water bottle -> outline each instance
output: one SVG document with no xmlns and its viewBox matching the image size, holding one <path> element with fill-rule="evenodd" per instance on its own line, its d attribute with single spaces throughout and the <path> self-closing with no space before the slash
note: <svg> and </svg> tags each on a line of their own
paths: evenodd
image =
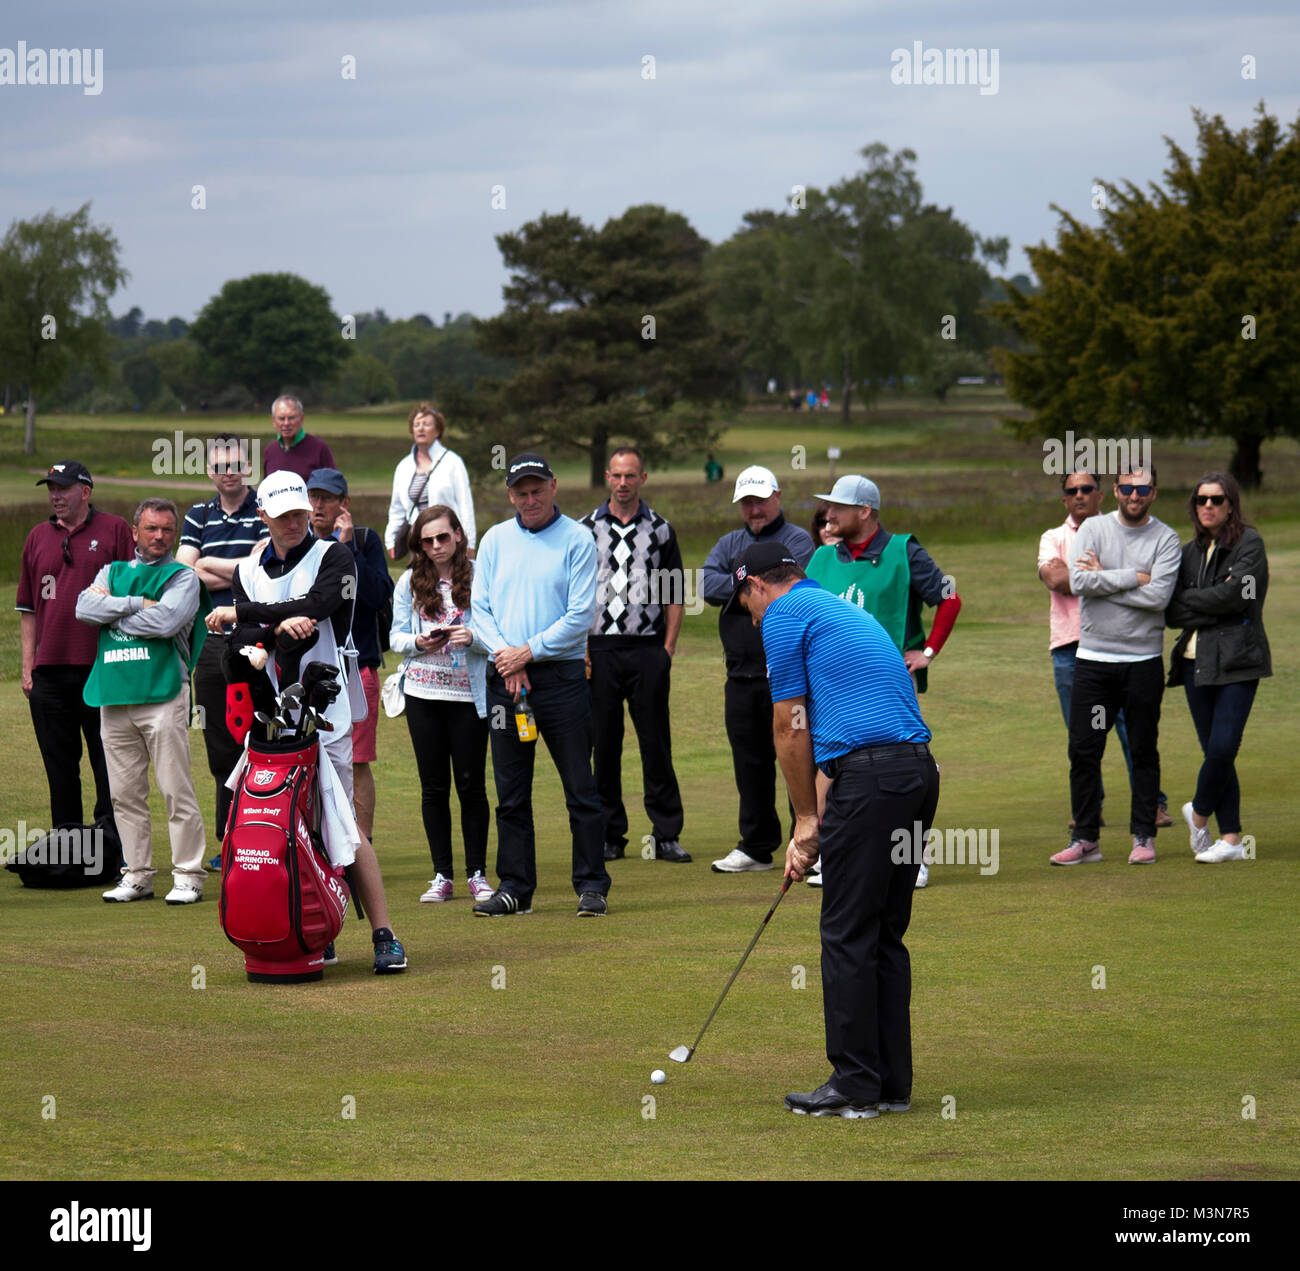
<svg viewBox="0 0 1300 1271">
<path fill-rule="evenodd" d="M 538 736 L 538 732 L 534 714 L 527 700 L 527 694 L 525 690 L 516 705 L 515 718 L 518 739 L 522 742 L 535 742 Z"/>
</svg>

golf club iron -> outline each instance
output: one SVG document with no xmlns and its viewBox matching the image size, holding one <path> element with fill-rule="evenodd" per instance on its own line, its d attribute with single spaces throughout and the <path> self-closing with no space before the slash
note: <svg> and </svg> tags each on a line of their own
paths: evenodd
<svg viewBox="0 0 1300 1271">
<path fill-rule="evenodd" d="M 669 1058 L 677 1063 L 685 1063 L 689 1062 L 722 1003 L 762 933 L 791 884 L 791 879 L 787 876 L 781 889 L 763 919 L 736 967 L 723 989 L 694 1043 L 689 1049 L 684 1045 L 679 1046 L 670 1053 Z"/>
<path fill-rule="evenodd" d="M 255 720 L 263 726 L 266 741 L 271 742 L 277 740 L 279 729 L 277 718 L 262 711 L 255 711 Z"/>
</svg>

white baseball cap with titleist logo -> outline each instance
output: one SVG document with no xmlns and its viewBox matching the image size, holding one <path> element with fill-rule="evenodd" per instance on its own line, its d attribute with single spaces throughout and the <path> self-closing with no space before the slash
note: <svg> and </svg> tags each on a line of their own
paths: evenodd
<svg viewBox="0 0 1300 1271">
<path fill-rule="evenodd" d="M 746 468 L 737 477 L 733 498 L 733 504 L 746 497 L 765 499 L 781 489 L 774 474 L 767 468 L 755 465 Z"/>
<path fill-rule="evenodd" d="M 257 488 L 257 507 L 273 520 L 291 511 L 311 512 L 312 508 L 303 479 L 295 473 L 282 471 L 266 477 Z"/>
</svg>

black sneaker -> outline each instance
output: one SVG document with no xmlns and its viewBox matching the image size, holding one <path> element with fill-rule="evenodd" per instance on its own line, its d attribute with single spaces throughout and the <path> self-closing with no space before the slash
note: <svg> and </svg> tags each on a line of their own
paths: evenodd
<svg viewBox="0 0 1300 1271">
<path fill-rule="evenodd" d="M 605 916 L 607 912 L 607 904 L 605 896 L 597 892 L 590 891 L 581 893 L 576 916 L 582 917 Z"/>
<path fill-rule="evenodd" d="M 339 960 L 336 954 L 334 942 L 330 942 L 323 951 L 323 966 L 334 966 L 339 964 Z"/>
<path fill-rule="evenodd" d="M 816 1117 L 837 1116 L 852 1119 L 865 1119 L 879 1117 L 877 1102 L 855 1104 L 827 1082 L 815 1091 L 808 1093 L 792 1093 L 785 1096 L 784 1103 L 786 1108 L 799 1115 L 811 1115 Z"/>
<path fill-rule="evenodd" d="M 503 890 L 497 890 L 492 896 L 475 904 L 472 909 L 473 916 L 492 917 L 532 913 L 531 908 L 527 906 L 521 907 L 519 900 L 511 894 Z"/>
<path fill-rule="evenodd" d="M 385 931 L 386 937 L 374 941 L 374 974 L 398 973 L 407 968 L 407 961 L 403 945 L 394 938 L 391 931 Z"/>
<path fill-rule="evenodd" d="M 625 847 L 621 845 L 607 843 L 604 845 L 603 856 L 605 861 L 610 861 L 624 858 L 625 854 Z"/>
<path fill-rule="evenodd" d="M 692 859 L 691 855 L 682 849 L 677 839 L 656 844 L 655 853 L 655 859 L 681 863 L 690 863 Z"/>
</svg>

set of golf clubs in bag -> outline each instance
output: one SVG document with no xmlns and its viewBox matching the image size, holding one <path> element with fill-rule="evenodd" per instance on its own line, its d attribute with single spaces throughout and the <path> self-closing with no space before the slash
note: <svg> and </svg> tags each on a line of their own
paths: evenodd
<svg viewBox="0 0 1300 1271">
<path fill-rule="evenodd" d="M 261 741 L 271 744 L 280 740 L 299 742 L 307 741 L 316 731 L 333 732 L 333 726 L 325 717 L 326 712 L 343 688 L 338 679 L 338 668 L 315 660 L 306 667 L 301 680 L 287 686 L 276 695 L 274 714 L 259 710 L 255 712 L 254 719 L 262 730 Z M 296 726 L 293 717 L 297 713 Z"/>
</svg>

